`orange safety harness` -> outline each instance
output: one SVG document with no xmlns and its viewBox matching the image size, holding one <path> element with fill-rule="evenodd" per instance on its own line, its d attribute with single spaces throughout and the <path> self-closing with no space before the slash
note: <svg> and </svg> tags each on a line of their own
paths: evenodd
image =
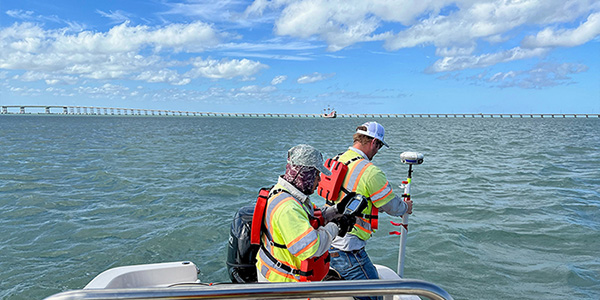
<svg viewBox="0 0 600 300">
<path fill-rule="evenodd" d="M 274 242 L 265 225 L 265 216 L 269 195 L 274 195 L 284 191 L 280 189 L 270 191 L 272 189 L 262 188 L 259 192 L 253 216 L 251 227 L 251 244 L 259 245 L 267 257 L 278 267 L 289 273 L 300 276 L 300 281 L 321 281 L 327 274 L 329 270 L 330 258 L 328 251 L 319 257 L 311 258 L 302 261 L 300 269 L 294 269 L 276 259 L 261 242 L 261 234 L 264 233 L 272 246 L 284 249 L 287 249 L 286 245 L 279 244 Z M 324 219 L 321 210 L 315 208 L 314 217 L 309 214 L 308 215 L 312 228 L 316 229 L 324 225 Z"/>
</svg>

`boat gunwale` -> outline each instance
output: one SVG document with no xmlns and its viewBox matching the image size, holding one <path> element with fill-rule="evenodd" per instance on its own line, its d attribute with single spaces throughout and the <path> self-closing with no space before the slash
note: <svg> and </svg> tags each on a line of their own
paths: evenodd
<svg viewBox="0 0 600 300">
<path fill-rule="evenodd" d="M 76 299 L 95 300 L 136 299 L 264 299 L 318 298 L 384 295 L 413 295 L 422 296 L 435 300 L 449 300 L 453 299 L 444 289 L 432 283 L 420 280 L 404 279 L 397 280 L 364 280 L 309 282 L 285 283 L 259 283 L 245 284 L 221 283 L 217 284 L 197 283 L 180 284 L 167 288 L 102 289 L 90 289 L 67 291 L 49 297 L 44 300 L 72 300 Z"/>
</svg>

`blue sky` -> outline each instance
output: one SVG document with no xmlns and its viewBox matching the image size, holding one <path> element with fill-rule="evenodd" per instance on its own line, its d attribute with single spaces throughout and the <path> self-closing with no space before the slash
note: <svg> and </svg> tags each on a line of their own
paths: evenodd
<svg viewBox="0 0 600 300">
<path fill-rule="evenodd" d="M 65 1 L 0 0 L 0 105 L 67 105 L 221 112 L 318 113 L 328 106 L 342 113 L 600 113 L 600 1 L 582 0 L 419 0 L 338 0 L 257 0 L 253 1 L 229 0 Z"/>
</svg>

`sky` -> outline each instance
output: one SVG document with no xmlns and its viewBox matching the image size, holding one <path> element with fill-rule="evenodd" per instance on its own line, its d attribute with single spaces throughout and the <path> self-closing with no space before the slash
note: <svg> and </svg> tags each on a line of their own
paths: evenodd
<svg viewBox="0 0 600 300">
<path fill-rule="evenodd" d="M 86 1 L 64 0 L 0 0 L 0 105 L 58 105 L 178 110 L 206 112 L 289 113 L 319 113 L 332 108 L 340 113 L 600 113 L 600 0 L 296 0 L 219 0 L 168 0 Z"/>
</svg>

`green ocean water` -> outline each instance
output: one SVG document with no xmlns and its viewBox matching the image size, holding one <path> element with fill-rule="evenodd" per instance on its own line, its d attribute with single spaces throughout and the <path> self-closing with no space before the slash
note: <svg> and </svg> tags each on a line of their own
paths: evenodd
<svg viewBox="0 0 600 300">
<path fill-rule="evenodd" d="M 287 149 L 299 143 L 312 144 L 330 158 L 350 146 L 354 128 L 369 119 L 349 118 L 337 119 L 95 116 L 35 116 L 1 115 L 0 123 L 0 299 L 40 299 L 62 291 L 81 288 L 95 276 L 108 268 L 126 265 L 185 260 L 194 261 L 201 270 L 200 279 L 205 282 L 224 282 L 228 280 L 225 264 L 229 226 L 237 209 L 254 201 L 259 188 L 272 185 L 284 169 Z M 408 168 L 398 160 L 402 151 L 419 151 L 425 155 L 425 163 L 414 168 L 412 190 L 415 211 L 410 218 L 405 277 L 430 281 L 443 287 L 456 299 L 600 299 L 600 119 L 588 118 L 527 119 L 471 118 L 377 118 L 386 127 L 386 140 L 392 147 L 380 152 L 373 160 L 386 174 L 396 188 L 406 176 Z M 387 235 L 395 229 L 388 221 L 396 219 L 383 215 L 381 228 L 368 243 L 367 250 L 374 262 L 396 269 L 399 237 Z M 313 195 L 312 200 L 320 206 L 324 199 Z"/>
</svg>

